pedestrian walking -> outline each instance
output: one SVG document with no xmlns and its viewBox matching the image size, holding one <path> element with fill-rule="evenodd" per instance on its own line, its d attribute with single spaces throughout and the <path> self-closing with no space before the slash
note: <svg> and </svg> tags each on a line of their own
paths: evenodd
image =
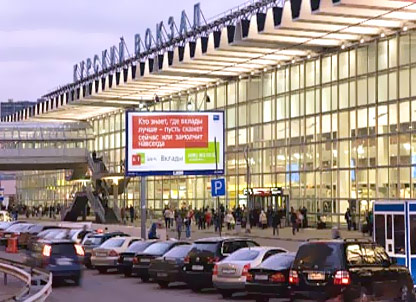
<svg viewBox="0 0 416 302">
<path fill-rule="evenodd" d="M 180 214 L 178 214 L 176 218 L 176 228 L 178 236 L 178 240 L 182 239 L 181 238 L 182 229 L 183 225 L 183 220 Z"/>
<path fill-rule="evenodd" d="M 260 223 L 262 227 L 262 229 L 266 229 L 267 227 L 267 217 L 266 213 L 262 210 L 260 215 L 259 218 Z"/>
<path fill-rule="evenodd" d="M 291 211 L 290 220 L 292 227 L 292 234 L 294 235 L 296 234 L 297 226 L 297 219 L 298 221 L 296 213 L 293 208 L 292 206 Z"/>
<path fill-rule="evenodd" d="M 164 214 L 165 223 L 165 227 L 167 230 L 170 229 L 171 225 L 171 218 L 170 220 L 171 213 L 170 209 L 167 207 L 166 207 L 163 214 Z"/>
<path fill-rule="evenodd" d="M 130 219 L 132 224 L 134 222 L 135 212 L 133 205 L 131 205 L 129 209 L 130 215 Z"/>
<path fill-rule="evenodd" d="M 351 231 L 352 225 L 352 221 L 351 217 L 352 218 L 350 209 L 348 207 L 347 210 L 345 214 L 345 219 L 347 223 L 348 231 Z"/>
<path fill-rule="evenodd" d="M 279 234 L 279 226 L 281 222 L 280 216 L 279 212 L 275 211 L 272 214 L 272 222 L 273 232 L 273 236 L 278 236 Z"/>
<path fill-rule="evenodd" d="M 191 214 L 190 211 L 185 219 L 186 238 L 189 239 L 191 239 L 191 227 L 192 221 Z"/>
</svg>

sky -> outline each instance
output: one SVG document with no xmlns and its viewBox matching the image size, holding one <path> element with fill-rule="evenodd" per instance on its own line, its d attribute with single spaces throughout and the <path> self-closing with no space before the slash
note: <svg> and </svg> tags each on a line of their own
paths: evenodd
<svg viewBox="0 0 416 302">
<path fill-rule="evenodd" d="M 101 54 L 101 51 L 119 43 L 120 37 L 124 37 L 130 53 L 134 53 L 134 35 L 138 33 L 143 36 L 148 27 L 155 31 L 156 23 L 162 21 L 166 24 L 170 16 L 174 17 L 177 24 L 179 24 L 182 10 L 186 10 L 189 19 L 193 22 L 193 7 L 198 0 L 50 0 L 0 0 L 0 102 L 10 99 L 35 101 L 57 87 L 71 82 L 73 65 L 88 58 L 93 58 L 94 54 Z M 248 0 L 199 0 L 203 14 L 208 19 L 245 3 Z"/>
</svg>

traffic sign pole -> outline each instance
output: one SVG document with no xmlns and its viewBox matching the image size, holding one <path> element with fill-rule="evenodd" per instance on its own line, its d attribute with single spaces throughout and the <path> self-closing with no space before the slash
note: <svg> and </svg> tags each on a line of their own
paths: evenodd
<svg viewBox="0 0 416 302">
<path fill-rule="evenodd" d="M 221 238 L 222 228 L 222 223 L 220 205 L 220 200 L 218 195 L 217 197 L 217 212 L 218 220 L 217 220 L 219 231 L 219 235 Z M 216 179 L 218 179 L 218 159 L 217 144 L 217 140 L 215 136 L 214 141 L 215 156 L 216 170 Z"/>
</svg>

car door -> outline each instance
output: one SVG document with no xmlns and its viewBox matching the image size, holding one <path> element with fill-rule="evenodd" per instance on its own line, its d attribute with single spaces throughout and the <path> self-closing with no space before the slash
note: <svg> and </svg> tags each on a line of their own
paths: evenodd
<svg viewBox="0 0 416 302">
<path fill-rule="evenodd" d="M 377 261 L 383 268 L 382 273 L 380 277 L 380 283 L 379 285 L 384 297 L 388 298 L 393 299 L 400 296 L 402 274 L 401 273 L 400 267 L 392 263 L 384 248 L 377 245 L 373 245 Z"/>
</svg>

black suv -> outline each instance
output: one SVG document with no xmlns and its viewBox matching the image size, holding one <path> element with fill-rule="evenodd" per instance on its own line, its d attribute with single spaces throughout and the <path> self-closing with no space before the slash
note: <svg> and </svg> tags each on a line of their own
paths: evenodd
<svg viewBox="0 0 416 302">
<path fill-rule="evenodd" d="M 399 299 L 399 301 L 414 301 L 412 278 L 407 268 L 399 265 L 391 261 L 384 248 L 370 241 L 347 239 L 345 240 L 311 240 L 301 246 L 298 251 L 289 276 L 289 281 L 291 288 L 291 301 L 304 300 L 323 301 L 335 298 L 341 298 L 341 301 L 366 301 L 379 298 L 388 300 Z"/>
<path fill-rule="evenodd" d="M 192 248 L 188 255 L 184 260 L 184 268 L 185 280 L 187 284 L 192 290 L 196 292 L 203 289 L 213 287 L 212 278 L 213 271 L 215 264 L 234 252 L 242 248 L 258 246 L 260 245 L 252 240 L 247 238 L 221 237 L 214 238 L 209 238 L 198 240 L 192 245 Z"/>
</svg>

